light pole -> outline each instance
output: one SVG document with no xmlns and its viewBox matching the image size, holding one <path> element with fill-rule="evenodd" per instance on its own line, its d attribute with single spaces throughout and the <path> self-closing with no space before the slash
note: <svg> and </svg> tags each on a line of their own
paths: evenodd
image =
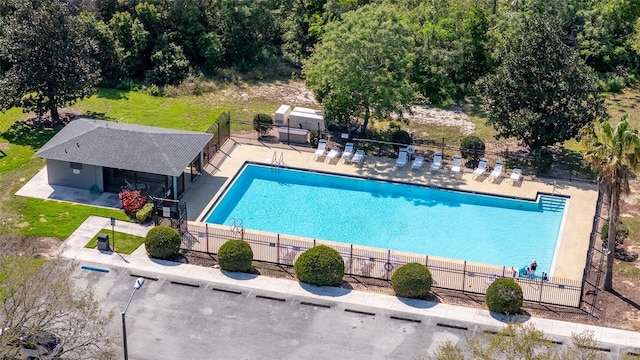
<svg viewBox="0 0 640 360">
<path fill-rule="evenodd" d="M 125 315 L 128 308 L 136 291 L 142 287 L 146 279 L 139 277 L 135 282 L 133 291 L 124 309 L 121 314 L 122 316 L 123 337 L 124 351 L 124 360 L 128 360 L 128 356 L 127 339 L 126 335 L 127 333 L 126 328 Z"/>
</svg>

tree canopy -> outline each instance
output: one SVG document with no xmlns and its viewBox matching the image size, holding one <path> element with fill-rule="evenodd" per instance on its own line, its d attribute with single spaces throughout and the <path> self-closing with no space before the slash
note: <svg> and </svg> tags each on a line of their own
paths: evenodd
<svg viewBox="0 0 640 360">
<path fill-rule="evenodd" d="M 477 84 L 487 113 L 487 122 L 497 130 L 499 137 L 515 137 L 523 144 L 532 149 L 550 145 L 575 137 L 583 126 L 596 120 L 606 118 L 606 112 L 603 100 L 597 92 L 595 79 L 591 72 L 574 50 L 562 41 L 561 27 L 553 17 L 549 16 L 536 15 L 520 22 L 521 27 L 508 42 L 508 46 L 495 73 L 480 79 Z"/>
<path fill-rule="evenodd" d="M 328 24 L 320 42 L 316 46 L 310 58 L 304 62 L 304 72 L 307 86 L 311 88 L 315 96 L 325 107 L 326 118 L 346 122 L 354 118 L 363 118 L 365 130 L 371 116 L 382 117 L 408 110 L 416 94 L 414 84 L 409 80 L 415 57 L 413 50 L 413 39 L 410 32 L 396 8 L 391 3 L 379 6 L 367 5 L 353 12 L 346 13 L 342 21 Z"/>
<path fill-rule="evenodd" d="M 0 77 L 0 110 L 5 111 L 13 107 L 22 107 L 25 112 L 34 112 L 40 116 L 49 110 L 54 120 L 59 119 L 58 108 L 74 102 L 80 98 L 90 96 L 94 91 L 94 87 L 99 80 L 99 64 L 95 57 L 97 47 L 88 38 L 81 36 L 78 18 L 71 15 L 66 3 L 55 0 L 13 0 L 1 10 L 5 13 L 0 19 L 0 59 L 3 64 L 3 71 Z"/>
</svg>

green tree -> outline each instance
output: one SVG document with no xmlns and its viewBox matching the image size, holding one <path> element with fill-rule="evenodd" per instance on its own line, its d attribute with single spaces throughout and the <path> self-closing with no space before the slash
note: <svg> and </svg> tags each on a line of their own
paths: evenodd
<svg viewBox="0 0 640 360">
<path fill-rule="evenodd" d="M 628 121 L 628 115 L 624 115 L 616 127 L 607 122 L 598 123 L 593 127 L 585 127 L 582 141 L 586 148 L 584 155 L 585 159 L 597 173 L 598 182 L 609 204 L 609 219 L 607 253 L 607 262 L 604 283 L 604 290 L 612 290 L 613 268 L 616 240 L 616 233 L 620 210 L 620 196 L 630 193 L 629 180 L 635 176 L 633 172 L 640 169 L 640 138 L 637 131 L 631 127 Z"/>
<path fill-rule="evenodd" d="M 635 24 L 634 37 L 633 35 L 632 43 L 632 47 L 636 52 L 636 53 L 640 55 L 640 18 L 638 18 Z"/>
<path fill-rule="evenodd" d="M 634 25 L 640 15 L 640 0 L 602 0 L 593 2 L 592 6 L 578 13 L 584 29 L 577 34 L 577 39 L 580 46 L 580 53 L 588 65 L 600 72 L 619 72 L 621 68 L 633 68 L 638 66 L 639 60 L 637 55 L 632 48 Z"/>
<path fill-rule="evenodd" d="M 17 359 L 16 347 L 6 345 L 15 341 L 11 330 L 25 328 L 30 335 L 43 332 L 53 332 L 65 339 L 63 359 L 97 359 L 104 360 L 115 359 L 115 351 L 116 340 L 110 336 L 104 336 L 105 329 L 109 327 L 113 317 L 113 312 L 104 309 L 92 291 L 77 285 L 75 281 L 77 264 L 69 263 L 56 258 L 45 261 L 33 256 L 43 249 L 38 249 L 38 241 L 31 238 L 23 238 L 9 233 L 0 235 L 0 329 L 11 329 L 0 334 L 0 359 Z"/>
<path fill-rule="evenodd" d="M 96 59 L 97 48 L 94 43 L 81 36 L 79 20 L 71 15 L 66 3 L 55 0 L 10 0 L 11 5 L 6 8 L 7 13 L 0 17 L 0 55 L 4 70 L 0 78 L 0 111 L 5 111 L 13 107 L 22 107 L 25 112 L 35 112 L 39 117 L 49 111 L 53 120 L 59 120 L 58 108 L 74 103 L 78 99 L 90 96 L 94 91 L 94 87 L 100 79 L 99 65 Z"/>
<path fill-rule="evenodd" d="M 411 34 L 398 12 L 392 4 L 384 3 L 379 5 L 367 5 L 355 11 L 346 13 L 342 22 L 333 22 L 328 25 L 320 43 L 316 45 L 312 56 L 303 64 L 306 83 L 320 102 L 324 105 L 326 118 L 348 123 L 353 118 L 363 118 L 365 130 L 372 115 L 378 118 L 388 116 L 393 113 L 401 113 L 409 108 L 415 97 L 414 85 L 408 79 L 414 62 L 413 41 Z"/>
<path fill-rule="evenodd" d="M 487 123 L 497 129 L 499 138 L 515 137 L 523 144 L 531 149 L 539 148 L 575 137 L 583 126 L 597 119 L 607 117 L 603 100 L 596 91 L 596 82 L 589 69 L 572 49 L 563 42 L 561 28 L 554 17 L 534 14 L 531 18 L 521 22 L 521 26 L 510 40 L 496 73 L 481 78 L 477 83 L 488 117 Z"/>
<path fill-rule="evenodd" d="M 122 65 L 122 69 L 126 77 L 132 79 L 143 79 L 145 71 L 149 69 L 150 58 L 151 54 L 149 50 L 149 33 L 141 22 L 137 18 L 133 18 L 131 14 L 127 12 L 116 12 L 109 22 L 109 27 L 113 34 L 117 53 Z"/>
</svg>

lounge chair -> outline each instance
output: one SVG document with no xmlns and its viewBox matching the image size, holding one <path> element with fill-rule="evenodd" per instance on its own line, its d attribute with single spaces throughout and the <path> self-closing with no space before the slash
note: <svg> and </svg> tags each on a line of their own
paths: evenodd
<svg viewBox="0 0 640 360">
<path fill-rule="evenodd" d="M 416 156 L 412 163 L 412 169 L 419 169 L 423 168 L 424 162 L 424 157 L 422 156 Z"/>
<path fill-rule="evenodd" d="M 431 171 L 439 171 L 442 167 L 442 153 L 437 153 L 434 155 L 433 162 L 431 163 L 430 170 Z"/>
<path fill-rule="evenodd" d="M 324 157 L 326 154 L 326 147 L 327 143 L 326 140 L 319 140 L 317 149 L 314 154 L 314 160 Z"/>
<path fill-rule="evenodd" d="M 515 184 L 521 181 L 522 179 L 522 170 L 517 168 L 515 170 L 514 168 L 510 176 L 510 180 L 512 184 Z"/>
<path fill-rule="evenodd" d="M 472 178 L 474 179 L 484 174 L 487 170 L 487 166 L 488 160 L 484 158 L 481 158 L 479 162 L 478 167 L 476 167 L 472 174 Z"/>
<path fill-rule="evenodd" d="M 343 152 L 341 157 L 345 163 L 348 161 L 350 161 L 354 154 L 354 144 L 352 143 L 346 143 L 345 146 L 345 148 Z"/>
<path fill-rule="evenodd" d="M 329 163 L 335 159 L 339 159 L 341 151 L 339 147 L 335 146 L 329 152 L 326 157 L 326 162 L 328 162 Z"/>
<path fill-rule="evenodd" d="M 503 162 L 499 161 L 497 161 L 493 170 L 489 176 L 489 179 L 491 182 L 502 177 L 504 170 L 503 166 Z"/>
<path fill-rule="evenodd" d="M 453 157 L 453 163 L 451 167 L 450 172 L 452 174 L 462 174 L 462 159 L 460 155 L 457 155 Z"/>
<path fill-rule="evenodd" d="M 407 149 L 400 149 L 398 157 L 396 161 L 396 167 L 405 167 L 408 161 L 408 154 L 406 150 Z"/>
<path fill-rule="evenodd" d="M 364 150 L 360 150 L 362 149 L 358 150 L 357 150 L 351 160 L 351 163 L 354 164 L 360 164 L 360 166 L 363 162 L 365 154 Z"/>
</svg>

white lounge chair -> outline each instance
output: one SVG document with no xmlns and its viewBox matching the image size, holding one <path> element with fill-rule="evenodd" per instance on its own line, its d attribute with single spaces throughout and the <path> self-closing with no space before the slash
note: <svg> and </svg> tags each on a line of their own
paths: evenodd
<svg viewBox="0 0 640 360">
<path fill-rule="evenodd" d="M 329 151 L 329 152 L 326 157 L 326 162 L 330 163 L 332 161 L 335 159 L 339 159 L 341 151 L 339 147 L 335 146 Z"/>
<path fill-rule="evenodd" d="M 314 160 L 324 157 L 326 154 L 326 147 L 327 143 L 326 140 L 319 140 L 317 149 L 314 154 Z"/>
<path fill-rule="evenodd" d="M 411 169 L 419 169 L 423 168 L 424 162 L 424 157 L 422 156 L 416 156 L 412 163 Z"/>
<path fill-rule="evenodd" d="M 462 174 L 462 159 L 460 155 L 457 155 L 453 157 L 453 163 L 451 167 L 450 172 L 452 174 Z"/>
<path fill-rule="evenodd" d="M 345 146 L 345 148 L 343 152 L 341 157 L 345 163 L 348 161 L 350 161 L 354 154 L 354 144 L 352 143 L 346 143 Z"/>
<path fill-rule="evenodd" d="M 483 175 L 487 170 L 487 166 L 488 160 L 484 158 L 481 158 L 479 162 L 478 167 L 473 171 L 472 176 L 473 179 L 477 178 L 479 176 Z"/>
<path fill-rule="evenodd" d="M 405 167 L 408 161 L 408 154 L 406 150 L 407 149 L 400 149 L 398 157 L 396 161 L 396 167 Z"/>
<path fill-rule="evenodd" d="M 360 166 L 363 162 L 365 154 L 364 150 L 360 150 L 362 149 L 358 150 L 357 150 L 351 160 L 351 163 L 354 164 L 360 164 Z"/>
<path fill-rule="evenodd" d="M 442 153 L 437 153 L 435 154 L 434 155 L 433 162 L 432 162 L 430 167 L 430 171 L 439 171 L 442 167 L 442 160 L 443 162 L 442 155 L 443 157 Z"/>
<path fill-rule="evenodd" d="M 496 161 L 495 166 L 493 170 L 489 176 L 489 179 L 491 182 L 502 177 L 504 170 L 503 166 L 503 162 L 499 161 Z"/>
<path fill-rule="evenodd" d="M 522 170 L 517 168 L 515 170 L 514 168 L 510 176 L 510 180 L 512 184 L 515 184 L 521 181 L 522 179 Z"/>
</svg>

